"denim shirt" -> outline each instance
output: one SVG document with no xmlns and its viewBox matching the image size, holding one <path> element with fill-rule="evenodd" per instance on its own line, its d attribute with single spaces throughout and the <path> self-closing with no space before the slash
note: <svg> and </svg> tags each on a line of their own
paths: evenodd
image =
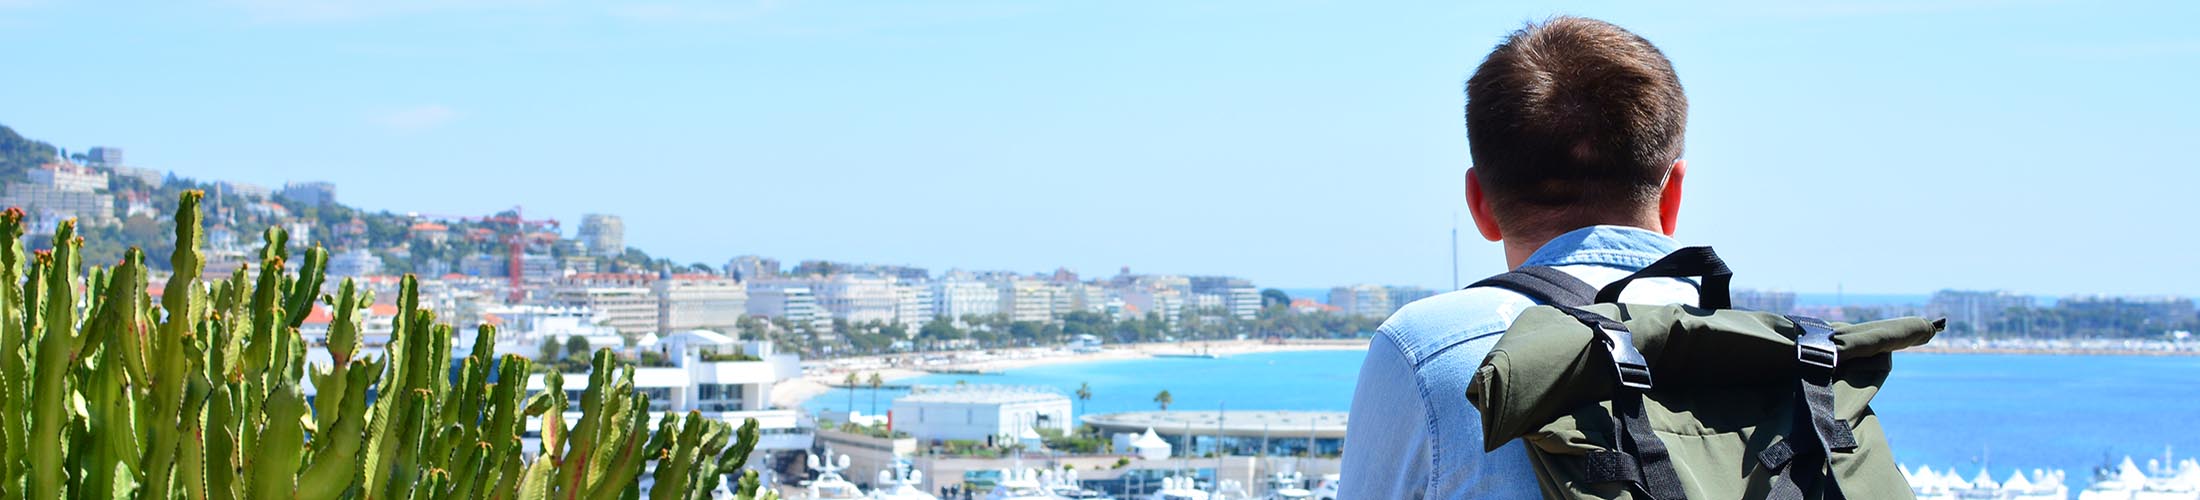
<svg viewBox="0 0 2200 500">
<path fill-rule="evenodd" d="M 1352 500 L 1442 498 L 1540 500 L 1540 491 L 1523 443 L 1516 439 L 1493 452 L 1485 453 L 1480 414 L 1464 396 L 1472 375 L 1516 316 L 1536 302 L 1516 292 L 1486 287 L 1454 291 L 1404 305 L 1380 327 L 1370 344 L 1353 398 L 1344 450 L 1339 498 Z M 1543 245 L 1523 265 L 1552 266 L 1600 287 L 1634 272 L 1678 248 L 1678 244 L 1662 234 L 1631 227 L 1595 226 L 1568 232 Z M 1694 285 L 1677 279 L 1639 280 L 1622 294 L 1622 302 L 1652 304 L 1696 302 Z"/>
</svg>

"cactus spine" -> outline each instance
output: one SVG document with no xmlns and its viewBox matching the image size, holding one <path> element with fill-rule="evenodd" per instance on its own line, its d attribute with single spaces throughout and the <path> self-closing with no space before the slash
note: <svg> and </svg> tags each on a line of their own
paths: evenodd
<svg viewBox="0 0 2200 500">
<path fill-rule="evenodd" d="M 265 499 L 638 499 L 640 474 L 653 473 L 652 499 L 701 499 L 743 466 L 758 437 L 753 419 L 739 428 L 695 414 L 663 416 L 651 427 L 647 396 L 634 390 L 632 369 L 604 350 L 595 354 L 575 425 L 568 428 L 562 376 L 547 372 L 540 394 L 525 390 L 533 363 L 518 356 L 494 357 L 494 328 L 480 326 L 471 353 L 450 370 L 452 330 L 419 304 L 417 281 L 406 276 L 396 299 L 398 314 L 387 350 L 380 357 L 362 353 L 362 311 L 375 302 L 372 294 L 346 278 L 325 295 L 327 251 L 317 247 L 297 253 L 297 273 L 286 272 L 289 237 L 279 228 L 267 230 L 256 264 L 211 281 L 202 279 L 200 193 L 190 191 L 178 201 L 170 274 L 156 302 L 148 293 L 153 276 L 142 252 L 131 248 L 119 262 L 84 270 L 73 220 L 54 228 L 51 251 L 25 252 L 23 211 L 0 211 L 0 495 L 0 499 L 30 498 Z M 308 364 L 308 340 L 298 332 L 315 303 L 328 305 L 332 317 L 325 341 L 331 364 Z M 738 477 L 738 498 L 759 498 L 754 471 Z M 531 421 L 540 423 L 541 447 L 525 450 L 521 438 Z"/>
</svg>

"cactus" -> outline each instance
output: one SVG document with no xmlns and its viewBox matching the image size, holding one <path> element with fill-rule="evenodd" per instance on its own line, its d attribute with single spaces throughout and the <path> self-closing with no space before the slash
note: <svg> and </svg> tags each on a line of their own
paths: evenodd
<svg viewBox="0 0 2200 500">
<path fill-rule="evenodd" d="M 652 499 L 702 499 L 734 473 L 739 499 L 774 498 L 743 465 L 758 439 L 754 419 L 737 428 L 692 412 L 649 421 L 648 397 L 633 388 L 633 370 L 606 350 L 597 352 L 572 426 L 561 375 L 547 372 L 541 394 L 525 390 L 532 363 L 518 356 L 494 357 L 494 328 L 480 326 L 471 353 L 450 370 L 452 330 L 420 305 L 416 279 L 406 276 L 395 299 L 400 314 L 383 356 L 362 355 L 360 311 L 375 302 L 372 294 L 346 278 L 325 295 L 327 251 L 317 247 L 299 252 L 297 273 L 284 272 L 292 253 L 282 229 L 268 229 L 256 263 L 226 276 L 201 279 L 199 192 L 188 192 L 178 201 L 173 268 L 156 302 L 147 292 L 154 277 L 142 252 L 131 248 L 119 262 L 83 270 L 73 221 L 56 227 L 51 250 L 25 253 L 23 211 L 0 211 L 0 356 L 0 498 L 349 499 L 640 499 L 640 475 L 653 474 Z M 298 331 L 316 302 L 333 311 L 325 346 L 332 363 L 308 365 L 308 341 Z M 540 448 L 525 450 L 520 437 L 530 421 L 540 423 Z"/>
</svg>

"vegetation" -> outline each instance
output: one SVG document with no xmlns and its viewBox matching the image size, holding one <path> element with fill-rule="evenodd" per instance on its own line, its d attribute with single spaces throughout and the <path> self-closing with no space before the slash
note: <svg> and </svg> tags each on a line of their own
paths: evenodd
<svg viewBox="0 0 2200 500">
<path fill-rule="evenodd" d="M 1074 393 L 1080 404 L 1078 411 L 1079 414 L 1090 414 L 1086 412 L 1086 404 L 1094 395 L 1089 382 L 1081 382 L 1079 387 Z"/>
<path fill-rule="evenodd" d="M 1173 396 L 1168 390 L 1164 389 L 1157 394 L 1152 401 L 1159 405 L 1161 411 L 1167 411 L 1168 406 L 1173 403 Z"/>
<path fill-rule="evenodd" d="M 695 414 L 667 415 L 649 429 L 646 396 L 633 390 L 633 370 L 598 351 L 581 401 L 568 402 L 560 375 L 545 374 L 546 391 L 530 396 L 524 390 L 530 362 L 514 355 L 492 360 L 495 329 L 483 325 L 471 355 L 450 370 L 451 328 L 419 305 L 417 282 L 406 277 L 396 301 L 400 312 L 386 356 L 361 356 L 362 311 L 374 298 L 346 279 L 333 295 L 322 294 L 328 252 L 317 247 L 302 253 L 297 274 L 285 273 L 287 235 L 279 228 L 267 231 L 256 269 L 202 281 L 200 193 L 181 193 L 169 276 L 157 299 L 148 293 L 153 275 L 142 250 L 128 248 L 114 265 L 81 270 L 83 244 L 72 221 L 54 230 L 52 251 L 25 253 L 23 212 L 9 209 L 0 220 L 0 308 L 0 498 L 639 498 L 639 475 L 654 465 L 652 499 L 706 498 L 726 475 L 741 470 L 758 437 L 753 419 L 739 429 Z M 316 300 L 334 310 L 326 343 L 333 365 L 307 366 L 308 342 L 298 331 Z M 529 418 L 541 420 L 542 444 L 532 461 L 523 459 L 521 435 Z M 755 472 L 743 472 L 738 488 L 747 499 L 759 489 Z M 575 402 L 582 415 L 569 426 L 564 413 Z M 309 402 L 303 391 L 308 375 L 318 395 Z"/>
</svg>

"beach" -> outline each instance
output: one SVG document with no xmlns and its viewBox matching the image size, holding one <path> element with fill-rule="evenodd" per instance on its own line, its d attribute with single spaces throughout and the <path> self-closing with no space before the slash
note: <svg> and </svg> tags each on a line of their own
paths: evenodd
<svg viewBox="0 0 2200 500">
<path fill-rule="evenodd" d="M 846 382 L 847 374 L 854 373 L 864 383 L 874 374 L 886 383 L 937 373 L 990 373 L 1047 365 L 1141 359 L 1173 355 L 1210 355 L 1219 357 L 1256 353 L 1339 350 L 1364 350 L 1368 345 L 1366 339 L 1310 339 L 1274 341 L 1244 340 L 1110 345 L 1096 350 L 1074 351 L 1065 347 L 1046 347 L 960 351 L 939 351 L 851 357 L 804 361 L 802 377 L 780 382 L 772 388 L 771 402 L 777 407 L 793 408 Z"/>
</svg>

